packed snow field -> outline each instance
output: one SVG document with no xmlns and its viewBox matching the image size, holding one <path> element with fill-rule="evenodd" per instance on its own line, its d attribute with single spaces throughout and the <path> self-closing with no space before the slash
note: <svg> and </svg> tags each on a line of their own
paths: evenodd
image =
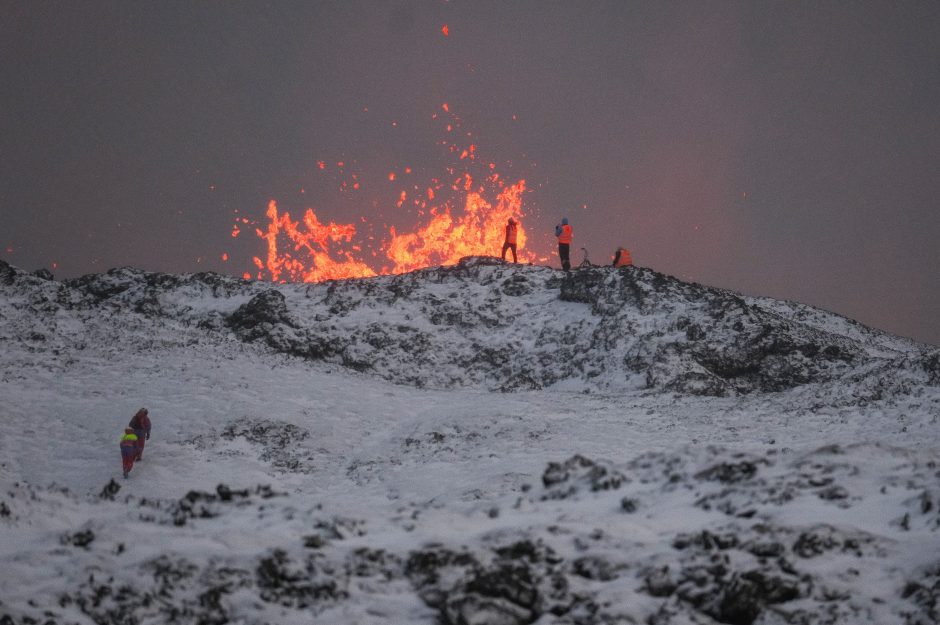
<svg viewBox="0 0 940 625">
<path fill-rule="evenodd" d="M 814 308 L 687 284 L 640 267 L 563 272 L 472 257 L 455 266 L 401 275 L 303 286 L 252 282 L 208 274 L 173 276 L 123 269 L 65 282 L 0 265 L 0 624 L 52 623 L 597 624 L 928 624 L 940 619 L 940 352 Z M 139 407 L 149 408 L 154 434 L 128 479 L 122 478 L 118 438 Z"/>
</svg>

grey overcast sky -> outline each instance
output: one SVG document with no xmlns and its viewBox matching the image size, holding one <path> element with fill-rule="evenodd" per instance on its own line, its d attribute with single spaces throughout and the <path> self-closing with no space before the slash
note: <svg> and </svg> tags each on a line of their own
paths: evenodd
<svg viewBox="0 0 940 625">
<path fill-rule="evenodd" d="M 812 304 L 904 336 L 940 345 L 940 2 L 600 1 L 180 2 L 0 1 L 0 258 L 25 270 L 47 267 L 62 278 L 127 266 L 178 273 L 206 270 L 241 276 L 264 251 L 264 241 L 250 231 L 231 237 L 237 216 L 263 223 L 269 199 L 298 217 L 309 206 L 324 220 L 408 230 L 420 221 L 416 214 L 396 210 L 387 172 L 411 166 L 416 177 L 446 176 L 435 116 L 446 102 L 480 150 L 508 179 L 526 179 L 523 222 L 531 249 L 546 257 L 554 250 L 553 225 L 566 215 L 575 229 L 574 262 L 585 245 L 594 261 L 607 260 L 618 244 L 627 245 L 638 265 L 709 285 Z M 354 172 L 363 186 L 355 196 L 339 188 Z"/>
</svg>

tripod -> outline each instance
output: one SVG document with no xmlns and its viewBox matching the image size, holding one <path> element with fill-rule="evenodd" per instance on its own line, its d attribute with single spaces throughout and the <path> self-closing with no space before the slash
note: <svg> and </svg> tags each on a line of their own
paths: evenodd
<svg viewBox="0 0 940 625">
<path fill-rule="evenodd" d="M 582 262 L 578 265 L 578 268 L 586 268 L 597 267 L 589 259 L 589 255 L 587 250 L 584 246 L 581 249 L 583 256 Z"/>
</svg>

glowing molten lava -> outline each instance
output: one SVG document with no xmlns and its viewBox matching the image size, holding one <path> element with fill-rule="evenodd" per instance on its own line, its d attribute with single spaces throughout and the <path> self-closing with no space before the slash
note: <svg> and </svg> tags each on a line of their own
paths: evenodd
<svg viewBox="0 0 940 625">
<path fill-rule="evenodd" d="M 322 224 L 311 208 L 307 209 L 302 222 L 292 221 L 288 212 L 279 214 L 275 200 L 270 200 L 266 215 L 269 221 L 266 231 L 256 230 L 258 235 L 267 241 L 268 250 L 266 263 L 256 256 L 254 260 L 259 269 L 268 269 L 272 280 L 315 282 L 334 278 L 363 277 L 377 275 L 368 266 L 356 259 L 348 252 L 334 252 L 339 258 L 331 255 L 331 242 L 349 241 L 356 232 L 353 224 L 341 225 L 334 223 Z M 290 250 L 279 249 L 279 239 L 282 234 L 292 245 Z M 304 259 L 297 257 L 296 252 L 303 252 Z"/>
<path fill-rule="evenodd" d="M 525 189 L 525 181 L 521 180 L 516 184 L 504 188 L 499 194 L 495 205 L 486 201 L 481 192 L 471 191 L 467 193 L 463 214 L 455 217 L 446 206 L 443 211 L 433 214 L 429 222 L 410 233 L 397 233 L 393 227 L 390 231 L 391 239 L 384 249 L 393 266 L 383 269 L 383 273 L 402 273 L 426 266 L 455 264 L 461 257 L 475 255 L 497 255 L 501 250 L 507 221 L 511 217 L 520 215 L 521 195 Z M 524 253 L 525 231 L 520 225 L 518 235 L 518 248 L 523 259 L 527 258 Z"/>
<path fill-rule="evenodd" d="M 307 208 L 301 220 L 295 221 L 288 212 L 280 212 L 275 201 L 271 200 L 266 214 L 267 224 L 254 230 L 267 245 L 266 258 L 253 257 L 259 280 L 267 272 L 271 280 L 311 282 L 405 272 L 429 266 L 454 264 L 462 257 L 476 255 L 498 256 L 501 252 L 507 221 L 511 217 L 519 221 L 523 217 L 522 198 L 526 185 L 524 179 L 508 185 L 496 171 L 495 164 L 477 162 L 477 145 L 459 146 L 451 140 L 441 142 L 456 165 L 446 168 L 453 181 L 448 185 L 437 178 L 424 185 L 411 184 L 394 192 L 387 202 L 397 208 L 415 208 L 418 222 L 410 232 L 397 232 L 394 226 L 387 227 L 386 235 L 378 242 L 371 236 L 360 242 L 355 224 L 322 223 L 312 208 Z M 531 262 L 535 257 L 525 250 L 526 236 L 524 226 L 520 223 L 517 236 L 519 262 Z M 452 118 L 446 122 L 447 133 L 453 133 L 460 123 L 445 103 L 441 108 Z M 404 182 L 412 172 L 411 168 L 400 168 L 407 176 L 398 176 L 393 172 L 381 175 L 389 182 Z M 341 191 L 358 191 L 360 174 L 355 174 L 353 184 L 341 183 Z M 484 173 L 474 179 L 469 170 L 475 166 Z M 322 160 L 316 163 L 318 170 L 325 170 L 328 164 Z M 236 238 L 241 231 L 237 222 L 231 235 Z M 247 225 L 250 221 L 240 217 L 237 221 Z M 342 169 L 345 163 L 337 162 L 337 167 Z M 365 255 L 371 262 L 363 261 Z"/>
</svg>

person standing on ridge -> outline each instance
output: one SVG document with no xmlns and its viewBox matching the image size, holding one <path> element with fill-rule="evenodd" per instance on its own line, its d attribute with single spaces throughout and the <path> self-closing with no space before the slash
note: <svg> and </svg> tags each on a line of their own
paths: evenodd
<svg viewBox="0 0 940 625">
<path fill-rule="evenodd" d="M 123 476 L 127 478 L 133 466 L 137 453 L 137 446 L 138 438 L 132 427 L 126 427 L 120 441 L 120 449 L 122 458 Z"/>
<path fill-rule="evenodd" d="M 573 236 L 573 232 L 567 217 L 564 217 L 560 225 L 556 225 L 555 231 L 555 235 L 558 239 L 558 246 L 559 256 L 561 261 L 562 269 L 566 271 L 570 270 L 570 246 Z"/>
<path fill-rule="evenodd" d="M 137 438 L 135 461 L 142 460 L 142 455 L 146 440 L 149 440 L 151 432 L 151 423 L 148 414 L 147 408 L 140 408 L 128 424 L 128 427 L 132 429 Z"/>
<path fill-rule="evenodd" d="M 517 237 L 518 223 L 511 217 L 509 217 L 505 230 L 505 237 L 501 255 L 503 261 L 506 261 L 506 253 L 508 249 L 512 252 L 513 263 L 517 263 Z"/>
</svg>

